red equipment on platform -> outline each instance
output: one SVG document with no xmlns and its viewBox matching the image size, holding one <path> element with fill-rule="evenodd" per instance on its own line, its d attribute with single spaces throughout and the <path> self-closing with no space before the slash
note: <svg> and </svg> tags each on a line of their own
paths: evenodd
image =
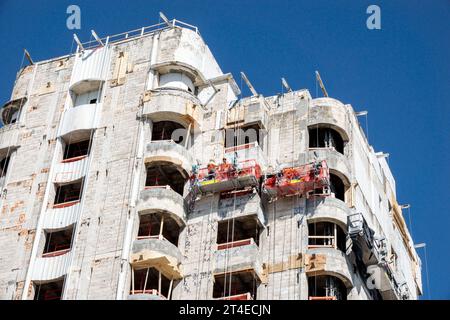
<svg viewBox="0 0 450 320">
<path fill-rule="evenodd" d="M 318 189 L 323 189 L 329 187 L 330 181 L 329 169 L 325 160 L 306 164 L 301 166 L 285 168 L 280 172 L 267 178 L 264 183 L 264 190 L 272 197 L 280 197 L 294 195 L 305 195 L 308 193 Z"/>
<path fill-rule="evenodd" d="M 259 164 L 253 158 L 248 160 L 240 161 L 236 165 L 228 164 L 223 164 L 216 166 L 212 170 L 209 168 L 203 168 L 199 169 L 198 173 L 193 177 L 194 183 L 199 189 L 202 192 L 221 192 L 231 190 L 237 188 L 241 188 L 249 186 L 256 186 L 259 182 L 261 175 L 261 169 Z"/>
</svg>

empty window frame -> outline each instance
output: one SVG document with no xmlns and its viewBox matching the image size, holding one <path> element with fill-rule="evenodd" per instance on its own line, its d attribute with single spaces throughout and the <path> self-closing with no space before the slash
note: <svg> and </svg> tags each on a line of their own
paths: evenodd
<svg viewBox="0 0 450 320">
<path fill-rule="evenodd" d="M 334 148 L 338 153 L 344 154 L 344 141 L 340 133 L 335 130 L 331 128 L 327 127 L 312 126 L 308 128 L 309 136 L 309 148 Z"/>
<path fill-rule="evenodd" d="M 153 162 L 148 165 L 147 169 L 146 182 L 145 184 L 146 188 L 163 187 L 169 187 L 173 190 L 181 195 L 183 195 L 184 186 L 187 180 L 181 172 L 182 169 L 173 164 L 169 162 Z"/>
<path fill-rule="evenodd" d="M 260 126 L 256 124 L 250 125 L 241 126 L 238 128 L 229 128 L 225 129 L 225 146 L 226 148 L 257 142 L 260 146 L 262 142 L 261 140 L 261 135 Z"/>
<path fill-rule="evenodd" d="M 180 143 L 184 141 L 187 131 L 184 126 L 176 122 L 170 121 L 160 121 L 153 123 L 152 134 L 152 141 L 172 140 L 176 143 Z"/>
<path fill-rule="evenodd" d="M 347 300 L 347 290 L 343 282 L 338 278 L 333 276 L 327 275 L 320 275 L 318 276 L 312 276 L 308 277 L 308 295 L 310 300 Z"/>
<path fill-rule="evenodd" d="M 74 229 L 73 225 L 68 228 L 58 231 L 45 231 L 45 243 L 43 252 L 42 257 L 52 257 L 64 254 L 69 251 L 70 251 L 71 247 L 73 233 Z"/>
<path fill-rule="evenodd" d="M 82 193 L 83 179 L 79 180 L 79 181 L 67 184 L 61 185 L 56 185 L 56 193 L 55 197 L 54 206 L 56 206 L 67 203 L 72 202 L 78 201 L 81 199 Z"/>
<path fill-rule="evenodd" d="M 43 283 L 38 283 L 34 285 L 35 289 L 34 298 L 34 300 L 61 300 L 62 296 L 64 283 L 64 279 L 61 279 L 61 280 Z"/>
<path fill-rule="evenodd" d="M 177 222 L 169 215 L 161 212 L 153 213 L 144 214 L 140 215 L 139 220 L 138 239 L 159 238 L 163 237 L 171 243 L 178 247 L 178 241 L 181 229 Z"/>
<path fill-rule="evenodd" d="M 345 202 L 345 195 L 348 188 L 345 184 L 343 180 L 337 175 L 332 173 L 330 173 L 330 188 L 332 193 L 334 193 L 335 198 Z"/>
<path fill-rule="evenodd" d="M 5 177 L 8 171 L 9 164 L 10 160 L 10 155 L 8 155 L 4 157 L 0 160 L 0 178 L 1 178 Z"/>
<path fill-rule="evenodd" d="M 64 149 L 63 160 L 70 160 L 80 158 L 88 155 L 89 154 L 90 144 L 90 139 L 80 141 L 76 142 L 70 142 L 66 144 Z"/>
<path fill-rule="evenodd" d="M 225 249 L 237 246 L 250 244 L 252 239 L 257 246 L 259 243 L 259 238 L 261 231 L 261 227 L 258 223 L 257 219 L 254 215 L 249 217 L 240 217 L 232 219 L 223 220 L 218 222 L 217 237 L 218 250 Z"/>
<path fill-rule="evenodd" d="M 338 249 L 344 252 L 345 250 L 346 236 L 344 231 L 337 224 L 330 222 L 310 222 L 308 225 L 308 247 L 311 248 L 324 248 L 322 247 Z"/>
<path fill-rule="evenodd" d="M 217 299 L 244 300 L 256 300 L 257 290 L 259 283 L 253 272 L 249 271 L 242 272 L 228 273 L 214 276 L 213 297 Z"/>
<path fill-rule="evenodd" d="M 152 267 L 147 268 L 139 269 L 132 269 L 132 278 L 130 292 L 131 295 L 138 294 L 144 294 L 157 295 L 162 297 L 166 299 L 170 299 L 171 294 L 171 290 L 173 286 L 173 280 L 170 280 L 166 277 L 158 270 Z"/>
<path fill-rule="evenodd" d="M 78 94 L 75 96 L 74 103 L 74 107 L 82 105 L 91 104 L 95 104 L 98 102 L 100 102 L 99 89 L 97 89 L 84 93 Z"/>
<path fill-rule="evenodd" d="M 18 99 L 8 102 L 1 110 L 1 115 L 2 121 L 4 125 L 14 124 L 14 123 L 18 122 L 23 105 L 26 103 L 27 99 L 25 98 L 20 98 L 22 99 Z"/>
</svg>

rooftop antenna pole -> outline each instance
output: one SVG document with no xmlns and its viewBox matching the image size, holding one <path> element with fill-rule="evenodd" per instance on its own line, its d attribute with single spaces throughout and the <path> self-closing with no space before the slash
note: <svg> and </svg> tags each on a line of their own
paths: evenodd
<svg viewBox="0 0 450 320">
<path fill-rule="evenodd" d="M 91 33 L 95 40 L 102 46 L 104 46 L 104 44 L 100 38 L 93 29 L 92 31 L 91 29 Z"/>
<path fill-rule="evenodd" d="M 319 85 L 322 91 L 324 96 L 327 97 L 328 97 L 328 94 L 326 90 L 322 80 L 318 71 L 315 71 L 316 77 L 316 79 L 319 83 Z"/>
<path fill-rule="evenodd" d="M 31 65 L 35 64 L 34 63 L 28 51 L 26 50 L 28 49 L 24 49 L 24 52 L 25 56 Z"/>
<path fill-rule="evenodd" d="M 251 83 L 248 79 L 244 72 L 240 72 L 242 79 L 243 79 L 250 90 L 253 96 L 258 96 L 258 94 Z"/>
<path fill-rule="evenodd" d="M 167 26 L 171 27 L 173 26 L 170 22 L 168 18 L 161 12 L 159 12 L 159 15 L 162 20 L 167 24 Z"/>
<path fill-rule="evenodd" d="M 292 92 L 292 89 L 291 88 L 284 77 L 281 78 L 281 79 L 283 87 L 288 91 L 286 92 Z"/>
<path fill-rule="evenodd" d="M 74 39 L 74 40 L 77 44 L 81 50 L 82 51 L 84 51 L 84 48 L 81 42 L 77 36 L 76 34 L 73 35 Z"/>
</svg>

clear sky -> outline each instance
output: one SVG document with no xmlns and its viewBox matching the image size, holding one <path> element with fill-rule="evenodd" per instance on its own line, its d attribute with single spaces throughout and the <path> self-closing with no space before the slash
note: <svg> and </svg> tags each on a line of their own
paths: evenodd
<svg viewBox="0 0 450 320">
<path fill-rule="evenodd" d="M 316 96 L 315 70 L 320 70 L 329 95 L 353 106 L 357 110 L 368 110 L 369 140 L 376 150 L 390 153 L 389 163 L 397 182 L 399 204 L 411 204 L 412 231 L 415 241 L 427 243 L 430 290 L 426 286 L 425 268 L 423 274 L 424 298 L 450 299 L 450 210 L 447 202 L 450 197 L 449 143 L 450 139 L 450 0 L 366 1 L 331 0 L 327 1 L 262 1 L 200 1 L 110 0 L 106 1 L 76 0 L 35 1 L 23 0 L 0 0 L 0 59 L 1 63 L 0 98 L 3 102 L 9 99 L 16 73 L 21 65 L 23 48 L 27 48 L 35 61 L 68 54 L 71 48 L 73 30 L 68 30 L 66 24 L 68 4 L 78 4 L 81 9 L 81 30 L 74 30 L 84 42 L 89 40 L 91 28 L 102 36 L 119 33 L 159 22 L 158 12 L 163 11 L 170 19 L 174 17 L 197 26 L 224 72 L 232 72 L 237 80 L 241 71 L 245 71 L 257 90 L 265 95 L 281 93 L 280 77 L 285 77 L 294 89 L 308 88 L 312 95 Z M 381 7 L 381 30 L 369 30 L 366 26 L 366 9 L 371 3 Z M 425 267 L 424 248 L 418 250 Z"/>
</svg>

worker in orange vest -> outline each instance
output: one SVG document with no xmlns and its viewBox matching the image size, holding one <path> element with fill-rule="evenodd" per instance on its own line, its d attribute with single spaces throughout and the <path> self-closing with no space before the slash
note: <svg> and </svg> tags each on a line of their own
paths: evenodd
<svg viewBox="0 0 450 320">
<path fill-rule="evenodd" d="M 215 177 L 216 169 L 217 165 L 215 163 L 213 159 L 211 159 L 208 164 L 207 166 L 208 174 L 207 179 L 210 180 L 214 178 Z"/>
<path fill-rule="evenodd" d="M 231 164 L 227 162 L 227 158 L 223 158 L 222 161 L 224 161 L 220 164 L 219 169 L 222 174 L 228 177 L 231 173 L 232 166 L 231 165 Z"/>
</svg>

